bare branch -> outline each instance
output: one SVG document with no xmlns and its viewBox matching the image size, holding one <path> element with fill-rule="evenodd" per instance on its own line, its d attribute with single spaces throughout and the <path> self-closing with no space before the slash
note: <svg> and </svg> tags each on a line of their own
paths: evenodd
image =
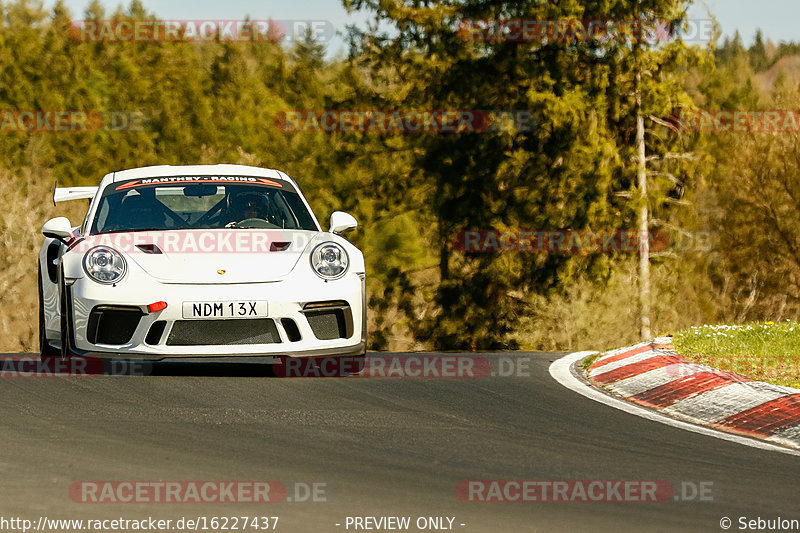
<svg viewBox="0 0 800 533">
<path fill-rule="evenodd" d="M 648 118 L 657 124 L 668 128 L 676 132 L 676 133 L 680 133 L 680 130 L 673 124 L 652 115 L 648 115 Z"/>
<path fill-rule="evenodd" d="M 667 153 L 663 155 L 655 155 L 646 157 L 647 161 L 669 160 L 673 159 L 684 160 L 696 160 L 700 158 L 698 154 L 691 152 L 685 153 Z"/>
</svg>

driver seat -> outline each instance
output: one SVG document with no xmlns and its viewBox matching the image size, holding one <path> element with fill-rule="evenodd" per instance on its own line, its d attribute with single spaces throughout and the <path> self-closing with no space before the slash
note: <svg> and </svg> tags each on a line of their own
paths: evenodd
<svg viewBox="0 0 800 533">
<path fill-rule="evenodd" d="M 119 221 L 124 221 L 124 226 L 132 230 L 161 229 L 165 228 L 166 217 L 162 209 L 159 209 L 158 203 L 155 199 L 142 195 L 129 195 L 124 198 L 120 206 L 120 212 Z"/>
</svg>

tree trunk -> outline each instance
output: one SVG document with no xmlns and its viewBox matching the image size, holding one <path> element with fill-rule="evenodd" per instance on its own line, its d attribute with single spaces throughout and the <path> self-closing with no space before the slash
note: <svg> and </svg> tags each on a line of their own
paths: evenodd
<svg viewBox="0 0 800 533">
<path fill-rule="evenodd" d="M 637 71 L 636 76 L 636 119 L 637 123 L 636 136 L 636 143 L 638 155 L 637 176 L 640 203 L 638 215 L 639 255 L 639 274 L 638 278 L 640 325 L 640 334 L 642 341 L 651 338 L 650 321 L 650 275 L 649 252 L 649 223 L 647 197 L 647 183 L 646 162 L 644 117 L 642 113 L 641 76 Z"/>
</svg>

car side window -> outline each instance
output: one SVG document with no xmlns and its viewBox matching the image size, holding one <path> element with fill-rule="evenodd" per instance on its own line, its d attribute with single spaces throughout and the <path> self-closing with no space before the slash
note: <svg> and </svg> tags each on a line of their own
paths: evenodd
<svg viewBox="0 0 800 533">
<path fill-rule="evenodd" d="M 102 231 L 106 230 L 109 212 L 109 203 L 105 197 L 101 202 L 95 219 L 95 228 L 100 228 L 101 232 Z"/>
</svg>

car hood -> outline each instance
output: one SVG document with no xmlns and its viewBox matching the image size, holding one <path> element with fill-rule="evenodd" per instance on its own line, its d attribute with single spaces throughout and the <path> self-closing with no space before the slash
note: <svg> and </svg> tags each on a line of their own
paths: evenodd
<svg viewBox="0 0 800 533">
<path fill-rule="evenodd" d="M 229 284 L 279 281 L 287 276 L 294 268 L 311 242 L 320 232 L 294 230 L 222 229 L 218 230 L 194 230 L 120 233 L 91 236 L 81 245 L 87 249 L 95 246 L 104 245 L 114 248 L 152 277 L 164 283 L 189 284 Z"/>
</svg>

